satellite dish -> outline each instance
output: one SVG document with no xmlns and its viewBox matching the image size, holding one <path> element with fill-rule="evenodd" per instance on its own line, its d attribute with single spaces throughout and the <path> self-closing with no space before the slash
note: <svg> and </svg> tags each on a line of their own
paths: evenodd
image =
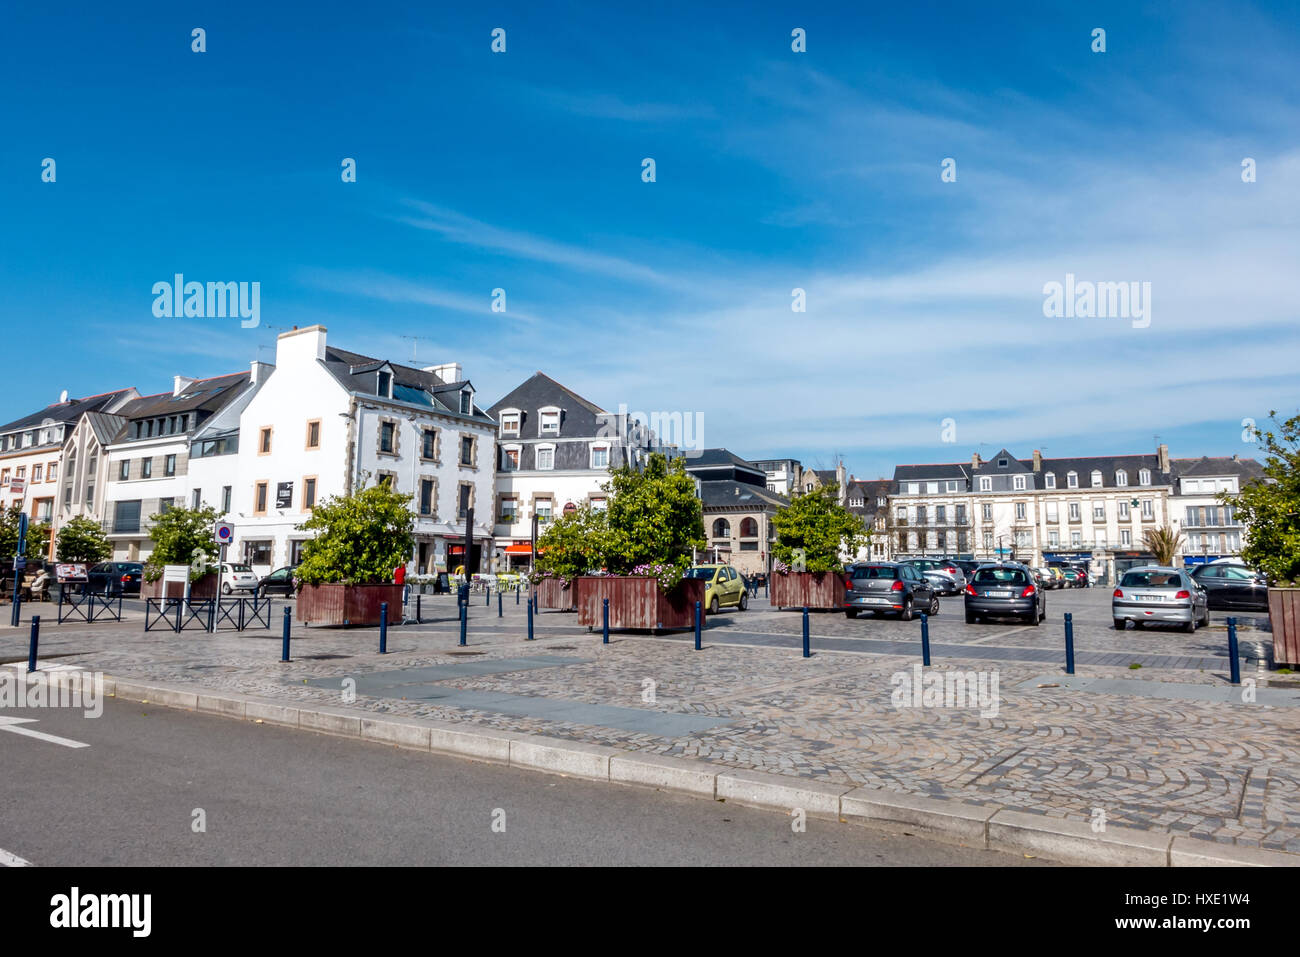
<svg viewBox="0 0 1300 957">
<path fill-rule="evenodd" d="M 61 392 L 59 401 L 62 403 L 66 403 L 68 399 L 68 392 L 66 389 Z"/>
</svg>

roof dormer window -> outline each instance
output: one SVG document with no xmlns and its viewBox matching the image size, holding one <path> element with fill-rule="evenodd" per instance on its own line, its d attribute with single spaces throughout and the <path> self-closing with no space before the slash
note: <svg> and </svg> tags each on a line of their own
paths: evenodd
<svg viewBox="0 0 1300 957">
<path fill-rule="evenodd" d="M 1077 472 L 1071 471 L 1067 473 L 1067 488 L 1078 488 L 1078 476 Z"/>
<path fill-rule="evenodd" d="M 1149 486 L 1151 483 L 1151 473 L 1149 469 L 1143 469 L 1139 471 L 1139 484 L 1143 486 Z"/>
<path fill-rule="evenodd" d="M 1000 468 L 1007 468 L 1009 463 L 1007 458 L 999 458 L 997 461 L 997 466 Z"/>
<path fill-rule="evenodd" d="M 1101 470 L 1093 470 L 1091 474 L 1091 485 L 1094 487 L 1101 487 L 1103 484 L 1103 476 Z"/>
<path fill-rule="evenodd" d="M 468 415 L 472 414 L 472 393 L 470 389 L 465 389 L 460 392 L 460 413 L 464 415 Z"/>
<path fill-rule="evenodd" d="M 558 435 L 560 431 L 561 410 L 557 407 L 544 407 L 539 410 L 539 435 L 550 436 Z"/>
<path fill-rule="evenodd" d="M 391 372 L 381 370 L 377 374 L 377 395 L 381 397 L 392 398 L 392 376 Z"/>
</svg>

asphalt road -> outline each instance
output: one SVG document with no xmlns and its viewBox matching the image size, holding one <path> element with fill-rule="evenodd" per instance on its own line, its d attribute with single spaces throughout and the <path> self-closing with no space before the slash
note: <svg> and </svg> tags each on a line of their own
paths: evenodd
<svg viewBox="0 0 1300 957">
<path fill-rule="evenodd" d="M 19 727 L 89 745 L 80 749 L 0 728 L 0 863 L 19 858 L 38 866 L 387 865 L 865 865 L 873 866 L 1032 865 L 1046 862 L 810 819 L 805 833 L 795 833 L 784 815 L 636 788 L 606 785 L 263 725 L 108 699 L 98 720 L 69 709 L 5 709 L 0 718 L 37 718 Z M 205 819 L 205 832 L 192 829 L 199 808 Z"/>
</svg>

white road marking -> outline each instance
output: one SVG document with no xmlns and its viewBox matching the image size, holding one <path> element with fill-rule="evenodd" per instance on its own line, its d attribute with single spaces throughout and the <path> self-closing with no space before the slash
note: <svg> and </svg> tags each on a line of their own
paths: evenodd
<svg viewBox="0 0 1300 957">
<path fill-rule="evenodd" d="M 9 867 L 24 867 L 33 866 L 30 862 L 1 848 L 0 849 L 0 866 Z"/>
<path fill-rule="evenodd" d="M 1030 626 L 1022 626 L 1008 630 L 996 632 L 992 634 L 964 643 L 975 645 L 982 645 L 995 640 L 1018 634 L 1027 630 Z"/>
<path fill-rule="evenodd" d="M 30 737 L 71 748 L 80 748 L 89 747 L 89 744 L 17 726 L 21 724 L 33 723 L 38 719 L 11 717 L 0 717 L 0 730 Z"/>
</svg>

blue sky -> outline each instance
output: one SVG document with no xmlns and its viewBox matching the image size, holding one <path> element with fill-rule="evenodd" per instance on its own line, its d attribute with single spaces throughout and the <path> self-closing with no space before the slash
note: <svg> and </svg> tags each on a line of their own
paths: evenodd
<svg viewBox="0 0 1300 957">
<path fill-rule="evenodd" d="M 219 4 L 9 5 L 1 15 L 0 286 L 8 357 L 0 417 L 7 422 L 58 398 L 132 385 L 157 392 L 175 375 L 219 375 L 273 357 L 277 331 L 321 321 L 335 345 L 400 361 L 461 362 L 488 404 L 539 368 L 606 408 L 704 414 L 704 440 L 753 458 L 791 456 L 827 468 L 840 456 L 859 478 L 891 474 L 894 463 L 964 460 L 974 451 L 1058 456 L 1152 451 L 1158 434 L 1175 455 L 1250 453 L 1240 421 L 1300 408 L 1300 72 L 1297 4 L 1098 3 L 926 4 L 544 5 L 316 4 L 296 10 L 226 1 Z M 243 330 L 236 319 L 155 318 L 151 286 L 179 272 L 192 280 L 261 282 L 261 327 Z M 1043 316 L 1043 286 L 1070 273 L 1090 281 L 1151 282 L 1151 323 Z M 340 181 L 342 158 L 357 159 L 357 183 Z M 206 29 L 207 53 L 191 52 L 192 28 Z M 807 30 L 807 53 L 791 52 L 793 28 Z M 44 157 L 56 159 L 57 182 L 40 182 Z M 655 158 L 657 182 L 641 182 L 642 158 Z M 489 50 L 494 27 L 506 29 L 506 53 Z M 1256 160 L 1258 181 L 1242 183 L 1242 158 Z M 806 289 L 807 312 L 791 312 L 793 288 Z M 957 181 L 940 182 L 940 163 L 955 158 Z M 1093 28 L 1106 29 L 1106 53 L 1091 52 Z M 489 310 L 496 287 L 506 290 L 506 312 Z M 955 419 L 956 443 L 942 442 L 943 419 Z"/>
</svg>

